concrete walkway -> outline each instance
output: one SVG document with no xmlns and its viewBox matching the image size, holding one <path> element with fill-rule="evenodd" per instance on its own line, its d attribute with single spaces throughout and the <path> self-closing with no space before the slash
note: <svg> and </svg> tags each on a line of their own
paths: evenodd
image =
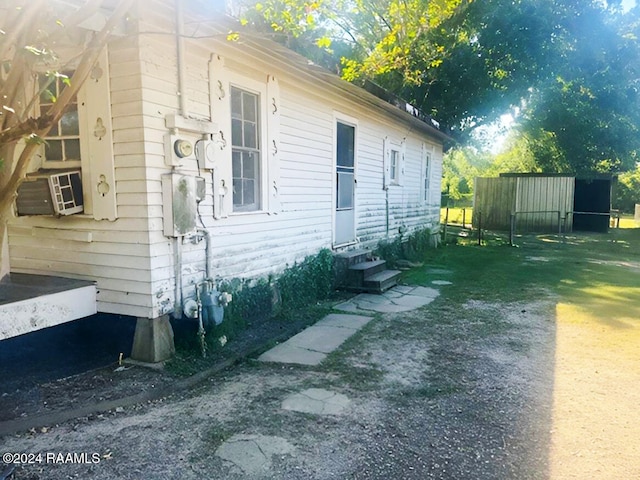
<svg viewBox="0 0 640 480">
<path fill-rule="evenodd" d="M 326 357 L 330 353 L 336 349 L 347 339 L 367 324 L 375 313 L 397 313 L 409 311 L 425 306 L 431 302 L 439 295 L 439 291 L 433 288 L 418 286 L 405 286 L 399 285 L 382 294 L 360 294 L 345 302 L 336 306 L 334 309 L 349 313 L 339 313 L 329 314 L 317 323 L 261 355 L 258 360 L 264 362 L 274 362 L 314 366 L 320 364 Z"/>
<path fill-rule="evenodd" d="M 360 294 L 334 308 L 346 313 L 332 313 L 313 325 L 258 357 L 258 361 L 314 366 L 320 364 L 325 358 L 370 321 L 375 313 L 394 313 L 405 312 L 425 306 L 431 302 L 440 294 L 435 288 L 410 286 L 397 286 L 380 295 Z M 249 435 L 235 435 L 222 444 L 216 451 L 216 455 L 232 465 L 232 471 L 252 476 L 267 473 L 272 464 L 272 457 L 292 454 L 295 448 L 283 438 L 273 436 Z M 351 403 L 350 399 L 341 393 L 319 388 L 311 388 L 287 396 L 281 401 L 280 409 L 321 416 L 328 415 L 339 416 L 348 410 Z M 439 285 L 446 285 L 451 282 L 444 282 Z"/>
</svg>

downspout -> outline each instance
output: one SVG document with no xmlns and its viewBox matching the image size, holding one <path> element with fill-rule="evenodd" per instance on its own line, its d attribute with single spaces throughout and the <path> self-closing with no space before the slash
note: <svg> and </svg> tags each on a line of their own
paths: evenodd
<svg viewBox="0 0 640 480">
<path fill-rule="evenodd" d="M 184 117 L 187 111 L 187 99 L 184 91 L 186 83 L 186 78 L 183 66 L 184 58 L 184 43 L 183 39 L 184 27 L 183 11 L 182 9 L 181 0 L 175 0 L 176 16 L 176 43 L 178 92 L 179 102 L 179 114 Z M 183 305 L 182 252 L 182 237 L 175 237 L 175 271 L 176 283 L 174 315 L 177 319 L 182 318 L 183 309 Z"/>
<path fill-rule="evenodd" d="M 211 271 L 211 257 L 210 259 L 211 251 L 211 235 L 209 231 L 203 226 L 203 228 L 196 230 L 203 235 L 205 239 L 205 246 L 206 266 L 205 264 L 206 272 L 206 280 L 212 280 Z"/>
<path fill-rule="evenodd" d="M 386 236 L 387 240 L 389 239 L 390 223 L 389 201 L 389 189 L 387 186 L 385 189 L 385 209 L 386 217 L 385 215 L 386 221 Z"/>
<path fill-rule="evenodd" d="M 174 237 L 175 245 L 174 243 L 175 255 L 175 271 L 174 273 L 176 278 L 175 287 L 175 294 L 174 315 L 176 319 L 182 318 L 183 305 L 182 304 L 182 287 L 183 289 L 182 280 L 182 243 L 180 237 Z"/>
<path fill-rule="evenodd" d="M 182 0 L 176 0 L 176 42 L 177 58 L 178 80 L 179 112 L 180 116 L 187 117 L 187 112 L 186 78 L 186 71 L 184 63 L 185 56 L 184 39 L 184 18 Z"/>
</svg>

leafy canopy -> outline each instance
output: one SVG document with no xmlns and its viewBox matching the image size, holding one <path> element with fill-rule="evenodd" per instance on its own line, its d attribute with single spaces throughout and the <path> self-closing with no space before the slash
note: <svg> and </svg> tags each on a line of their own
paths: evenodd
<svg viewBox="0 0 640 480">
<path fill-rule="evenodd" d="M 507 111 L 519 112 L 521 141 L 518 148 L 534 158 L 538 168 L 550 171 L 587 172 L 633 168 L 637 157 L 640 121 L 638 56 L 640 52 L 638 25 L 640 6 L 623 14 L 620 1 L 574 0 L 319 0 L 314 2 L 291 0 L 266 0 L 258 4 L 245 0 L 245 20 L 274 33 L 277 37 L 316 61 L 336 70 L 346 79 L 355 82 L 371 80 L 396 94 L 437 119 L 447 132 L 464 143 L 475 128 L 493 122 Z"/>
</svg>

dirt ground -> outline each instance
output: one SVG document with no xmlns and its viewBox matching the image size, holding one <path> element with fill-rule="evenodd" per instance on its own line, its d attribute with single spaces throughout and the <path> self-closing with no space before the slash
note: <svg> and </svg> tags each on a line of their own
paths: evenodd
<svg viewBox="0 0 640 480">
<path fill-rule="evenodd" d="M 213 375 L 189 389 L 163 397 L 0 437 L 0 453 L 32 454 L 19 458 L 31 463 L 19 464 L 10 479 L 200 479 L 204 478 L 323 479 L 630 479 L 640 478 L 640 369 L 640 321 L 636 310 L 613 314 L 543 289 L 521 301 L 486 299 L 473 295 L 473 285 L 464 285 L 464 299 L 457 303 L 446 289 L 462 288 L 464 274 L 427 265 L 430 280 L 452 280 L 452 285 L 439 285 L 442 295 L 429 306 L 410 312 L 379 315 L 317 368 L 258 363 L 251 358 Z M 216 454 L 223 443 L 237 435 L 259 435 L 288 448 L 272 452 L 260 471 L 245 471 Z M 95 377 L 94 391 L 109 392 L 109 384 L 117 384 L 116 393 L 139 392 L 172 384 L 171 376 L 138 368 L 114 373 L 115 367 L 87 374 Z M 281 403 L 287 396 L 309 388 L 324 388 L 347 396 L 351 404 L 342 415 L 311 415 L 283 409 Z M 540 269 L 555 261 L 552 251 L 529 255 L 523 250 L 509 255 L 527 268 Z M 640 283 L 636 278 L 634 290 L 611 292 L 610 305 L 626 302 L 640 293 Z M 89 389 L 77 387 L 79 394 L 67 384 L 50 398 L 86 397 Z M 613 266 L 640 277 L 640 264 L 617 262 Z M 580 266 L 597 272 L 597 264 Z"/>
</svg>

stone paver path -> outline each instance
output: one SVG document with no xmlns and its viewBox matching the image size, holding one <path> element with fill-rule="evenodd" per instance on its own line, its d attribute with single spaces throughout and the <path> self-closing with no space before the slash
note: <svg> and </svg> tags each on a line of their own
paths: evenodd
<svg viewBox="0 0 640 480">
<path fill-rule="evenodd" d="M 360 294 L 334 308 L 347 313 L 336 313 L 328 315 L 315 324 L 259 356 L 258 361 L 314 366 L 319 364 L 345 341 L 371 321 L 374 313 L 389 313 L 404 312 L 425 306 L 434 300 L 439 294 L 438 290 L 428 287 L 399 285 L 380 295 L 370 294 Z M 218 447 L 216 455 L 232 464 L 246 475 L 266 474 L 272 464 L 271 456 L 291 454 L 295 451 L 295 447 L 282 438 L 257 435 L 235 435 Z M 351 403 L 348 397 L 340 393 L 320 388 L 311 388 L 285 397 L 281 403 L 281 408 L 285 410 L 316 415 L 339 415 L 345 412 Z M 440 285 L 450 284 L 444 281 Z"/>
<path fill-rule="evenodd" d="M 335 308 L 343 311 L 357 313 L 373 312 L 386 313 L 398 313 L 413 310 L 424 306 L 430 303 L 439 295 L 439 291 L 433 288 L 417 286 L 405 286 L 399 285 L 380 295 L 363 293 L 356 296 L 348 301 L 338 305 Z"/>
</svg>

